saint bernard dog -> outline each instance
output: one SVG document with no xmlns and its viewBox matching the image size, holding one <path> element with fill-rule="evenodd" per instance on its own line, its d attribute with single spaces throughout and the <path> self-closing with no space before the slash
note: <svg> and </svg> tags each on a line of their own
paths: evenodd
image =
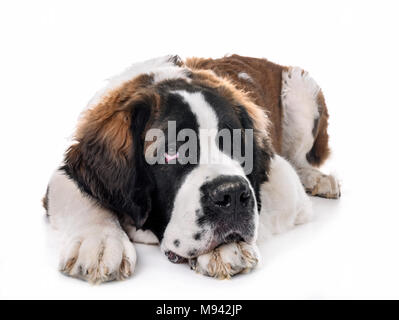
<svg viewBox="0 0 399 320">
<path fill-rule="evenodd" d="M 186 263 L 198 273 L 221 279 L 251 270 L 256 266 L 260 257 L 255 243 L 261 238 L 287 230 L 310 219 L 312 215 L 311 202 L 307 194 L 335 199 L 340 197 L 340 185 L 333 176 L 324 174 L 317 169 L 329 155 L 327 126 L 328 114 L 322 91 L 307 72 L 297 67 L 284 67 L 262 59 L 234 55 L 216 59 L 189 58 L 183 62 L 178 56 L 167 56 L 136 64 L 109 80 L 103 89 L 96 93 L 80 117 L 73 142 L 67 150 L 63 161 L 50 180 L 43 202 L 51 225 L 64 236 L 59 264 L 62 273 L 96 283 L 130 277 L 134 271 L 137 258 L 134 243 L 159 244 L 162 251 L 172 263 Z"/>
</svg>

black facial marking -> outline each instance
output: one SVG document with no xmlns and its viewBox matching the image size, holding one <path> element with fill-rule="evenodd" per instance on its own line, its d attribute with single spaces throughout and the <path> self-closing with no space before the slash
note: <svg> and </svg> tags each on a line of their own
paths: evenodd
<svg viewBox="0 0 399 320">
<path fill-rule="evenodd" d="M 206 100 L 212 107 L 217 115 L 219 122 L 219 130 L 227 129 L 231 131 L 231 135 L 233 129 L 254 129 L 253 152 L 252 158 L 253 164 L 253 170 L 247 176 L 254 190 L 258 208 L 258 212 L 260 212 L 261 205 L 260 192 L 260 185 L 267 180 L 267 175 L 271 156 L 273 152 L 267 148 L 268 144 L 265 140 L 264 145 L 260 147 L 259 142 L 255 137 L 259 134 L 254 128 L 253 120 L 249 115 L 245 107 L 241 106 L 232 106 L 223 98 L 209 91 L 203 93 Z M 241 152 L 244 152 L 246 143 L 244 134 L 243 133 L 241 141 L 242 145 Z M 224 149 L 219 145 L 220 150 Z"/>
<path fill-rule="evenodd" d="M 258 212 L 260 212 L 261 206 L 260 191 L 260 187 L 264 182 L 268 180 L 268 174 L 270 163 L 271 158 L 273 153 L 268 147 L 268 142 L 263 141 L 263 146 L 260 146 L 258 140 L 253 141 L 253 169 L 251 173 L 247 176 L 254 190 L 257 202 Z M 238 113 L 240 120 L 243 124 L 244 128 L 254 128 L 253 123 L 252 118 L 248 114 L 247 110 L 241 106 Z M 254 129 L 254 138 L 259 133 Z"/>
<path fill-rule="evenodd" d="M 174 240 L 173 244 L 174 242 L 174 246 L 178 248 L 180 246 L 180 242 L 177 238 L 176 240 Z"/>
<path fill-rule="evenodd" d="M 145 227 L 153 231 L 161 240 L 164 232 L 170 219 L 171 213 L 176 195 L 184 179 L 197 165 L 198 159 L 195 163 L 181 164 L 177 161 L 173 164 L 164 163 L 166 164 L 157 163 L 148 167 L 149 171 L 154 178 L 156 189 L 153 195 L 153 213 L 150 214 Z M 173 86 L 163 85 L 159 88 L 163 101 L 163 106 L 159 115 L 152 125 L 153 128 L 162 128 L 166 139 L 168 139 L 168 121 L 175 121 L 177 134 L 181 129 L 189 128 L 195 131 L 198 138 L 198 123 L 188 104 L 184 101 L 180 95 L 169 92 Z M 169 142 L 174 143 L 177 150 L 183 142 L 173 141 Z M 199 144 L 197 140 L 198 151 L 197 155 L 199 158 Z M 168 147 L 169 141 L 166 142 Z"/>
<path fill-rule="evenodd" d="M 198 232 L 193 235 L 194 240 L 201 240 L 202 234 L 201 232 Z"/>
</svg>

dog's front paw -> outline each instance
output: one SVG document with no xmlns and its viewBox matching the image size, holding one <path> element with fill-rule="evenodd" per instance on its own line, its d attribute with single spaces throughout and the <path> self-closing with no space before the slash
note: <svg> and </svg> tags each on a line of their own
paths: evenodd
<svg viewBox="0 0 399 320">
<path fill-rule="evenodd" d="M 88 231 L 83 234 L 77 235 L 67 240 L 62 251 L 60 262 L 60 271 L 65 274 L 74 277 L 86 280 L 94 284 L 114 280 L 121 280 L 130 277 L 133 273 L 136 262 L 136 253 L 133 245 L 122 231 L 118 230 L 102 230 L 94 229 Z"/>
<path fill-rule="evenodd" d="M 215 249 L 209 253 L 200 256 L 189 261 L 191 268 L 197 272 L 202 274 L 220 279 L 229 279 L 233 276 L 239 273 L 244 273 L 248 272 L 256 266 L 259 260 L 259 254 L 256 246 L 248 244 L 244 242 L 240 242 L 236 243 L 225 244 Z"/>
</svg>

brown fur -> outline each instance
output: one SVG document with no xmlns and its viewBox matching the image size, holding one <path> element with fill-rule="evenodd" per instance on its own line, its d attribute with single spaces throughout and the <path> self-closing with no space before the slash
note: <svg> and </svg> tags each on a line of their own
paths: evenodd
<svg viewBox="0 0 399 320">
<path fill-rule="evenodd" d="M 108 160 L 116 166 L 126 166 L 128 162 L 132 159 L 132 138 L 130 132 L 132 110 L 130 106 L 135 105 L 135 102 L 152 100 L 149 103 L 154 106 L 154 112 L 159 104 L 159 97 L 152 92 L 145 88 L 152 83 L 152 77 L 147 75 L 143 75 L 125 83 L 120 87 L 112 91 L 104 97 L 100 103 L 85 112 L 81 121 L 79 122 L 75 136 L 76 143 L 67 150 L 65 162 L 79 171 L 82 177 L 86 175 L 86 169 L 83 163 L 82 158 L 85 149 L 98 145 L 98 156 L 103 158 L 104 154 L 102 152 L 106 151 Z"/>
<path fill-rule="evenodd" d="M 236 87 L 244 91 L 254 104 L 261 107 L 266 112 L 270 122 L 267 126 L 268 133 L 275 151 L 280 153 L 281 149 L 282 127 L 282 117 L 280 96 L 281 92 L 281 74 L 284 69 L 284 67 L 272 63 L 264 59 L 250 58 L 234 55 L 218 59 L 207 59 L 191 58 L 186 61 L 186 65 L 191 68 L 200 69 L 207 69 L 211 70 L 220 77 L 230 79 Z M 251 77 L 253 81 L 249 81 L 238 77 L 239 72 L 245 72 Z M 257 119 L 258 115 L 253 119 Z"/>
<path fill-rule="evenodd" d="M 187 59 L 186 64 L 188 67 L 198 70 L 204 69 L 211 70 L 220 77 L 229 79 L 238 88 L 246 92 L 247 96 L 252 99 L 254 103 L 262 108 L 267 114 L 271 124 L 266 125 L 271 142 L 276 152 L 280 154 L 282 146 L 282 127 L 283 117 L 281 100 L 282 72 L 289 68 L 262 59 L 233 55 L 217 59 L 211 59 L 191 58 Z M 314 145 L 307 155 L 309 163 L 316 166 L 320 166 L 326 159 L 329 155 L 328 138 L 327 128 L 328 124 L 328 113 L 323 94 L 320 92 L 317 99 L 321 116 L 315 124 L 314 134 L 315 140 Z M 240 72 L 244 72 L 250 76 L 252 80 L 244 79 L 237 76 Z"/>
<path fill-rule="evenodd" d="M 98 105 L 93 108 L 86 111 L 81 121 L 78 125 L 77 131 L 75 137 L 76 141 L 80 142 L 87 141 L 91 144 L 99 143 L 106 146 L 116 160 L 127 159 L 131 159 L 132 143 L 130 132 L 131 116 L 131 110 L 125 107 L 134 100 L 145 99 L 151 99 L 151 94 L 145 96 L 145 92 L 141 90 L 152 83 L 152 77 L 147 75 L 142 75 L 125 83 L 120 87 L 107 94 Z M 68 153 L 73 153 L 73 151 L 78 145 L 73 145 Z"/>
<path fill-rule="evenodd" d="M 151 114 L 156 113 L 160 103 L 160 98 L 155 91 L 150 89 L 152 84 L 152 76 L 146 75 L 141 75 L 125 83 L 105 96 L 100 103 L 85 112 L 78 126 L 75 137 L 76 142 L 66 151 L 64 169 L 71 178 L 78 182 L 79 187 L 107 208 L 118 213 L 126 212 L 135 217 L 136 225 L 141 226 L 144 222 L 150 209 L 149 204 L 145 199 L 150 192 L 151 184 L 145 185 L 138 193 L 132 186 L 134 182 L 144 181 L 148 178 L 144 172 L 136 172 L 133 165 L 137 158 L 134 151 L 131 127 L 134 120 L 136 126 L 144 126 L 140 132 L 144 131 L 145 124 L 149 125 L 144 117 L 150 118 Z M 136 111 L 143 115 L 135 118 Z"/>
<path fill-rule="evenodd" d="M 271 153 L 269 139 L 268 135 L 270 123 L 267 117 L 259 106 L 252 102 L 247 93 L 242 90 L 236 88 L 228 79 L 216 76 L 211 72 L 204 70 L 194 70 L 192 76 L 193 80 L 193 84 L 199 83 L 198 84 L 207 86 L 215 89 L 218 93 L 229 101 L 235 106 L 243 106 L 253 120 L 255 132 L 255 137 L 260 145 L 264 147 L 266 152 Z"/>
</svg>

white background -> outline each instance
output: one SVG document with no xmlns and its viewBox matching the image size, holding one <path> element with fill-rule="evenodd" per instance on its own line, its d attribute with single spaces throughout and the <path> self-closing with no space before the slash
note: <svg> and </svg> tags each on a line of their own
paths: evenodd
<svg viewBox="0 0 399 320">
<path fill-rule="evenodd" d="M 398 146 L 398 55 L 398 2 L 302 1 L 258 1 L 202 1 L 24 1 L 2 1 L 0 5 L 0 132 L 1 146 L 0 215 L 0 298 L 129 298 L 133 299 L 184 298 L 228 299 L 233 298 L 399 298 L 399 273 Z M 309 71 L 322 87 L 329 107 L 331 144 L 334 154 L 325 171 L 332 170 L 338 174 L 342 183 L 342 197 L 340 201 L 313 199 L 317 218 L 314 222 L 274 238 L 261 247 L 264 263 L 253 272 L 227 281 L 219 281 L 195 274 L 185 265 L 172 265 L 161 253 L 158 247 L 138 245 L 138 264 L 134 276 L 127 281 L 96 286 L 63 276 L 57 270 L 57 251 L 53 238 L 48 236 L 41 201 L 50 173 L 59 164 L 68 139 L 72 133 L 79 113 L 103 80 L 134 62 L 167 54 L 185 56 L 219 57 L 231 53 L 262 57 L 284 65 L 298 65 Z"/>
</svg>

